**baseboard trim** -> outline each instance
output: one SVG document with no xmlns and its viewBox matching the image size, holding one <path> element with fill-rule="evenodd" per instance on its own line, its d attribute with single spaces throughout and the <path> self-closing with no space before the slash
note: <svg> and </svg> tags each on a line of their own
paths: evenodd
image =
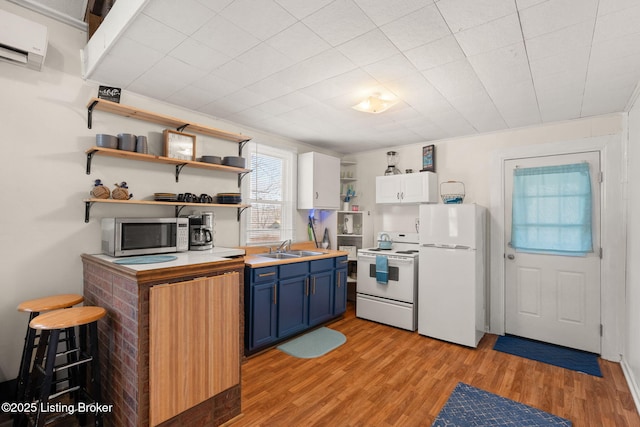
<svg viewBox="0 0 640 427">
<path fill-rule="evenodd" d="M 623 357 L 620 363 L 626 380 L 634 400 L 636 407 L 637 412 L 640 414 L 640 389 L 633 375 L 633 373 L 630 367 L 626 362 L 626 361 Z"/>
</svg>

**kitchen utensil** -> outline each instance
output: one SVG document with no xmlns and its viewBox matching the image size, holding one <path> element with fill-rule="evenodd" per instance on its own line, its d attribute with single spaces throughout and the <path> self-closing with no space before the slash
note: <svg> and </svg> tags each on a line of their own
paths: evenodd
<svg viewBox="0 0 640 427">
<path fill-rule="evenodd" d="M 200 158 L 200 160 L 201 162 L 214 164 L 220 164 L 222 163 L 222 159 L 220 156 L 206 155 L 205 155 Z"/>
<path fill-rule="evenodd" d="M 383 233 L 379 236 L 378 245 L 379 249 L 386 249 L 384 250 L 392 249 L 392 243 L 393 243 L 390 237 L 387 233 Z"/>
<path fill-rule="evenodd" d="M 246 159 L 242 157 L 232 156 L 227 156 L 222 159 L 222 164 L 225 165 L 241 168 L 245 168 L 246 163 Z"/>
<path fill-rule="evenodd" d="M 317 248 L 319 247 L 318 244 L 317 238 L 313 224 L 313 219 L 310 215 L 308 218 L 309 222 L 308 223 L 313 235 L 313 239 L 315 244 L 316 249 Z"/>
<path fill-rule="evenodd" d="M 396 167 L 398 160 L 398 153 L 395 151 L 391 151 L 387 152 L 387 160 L 388 166 L 386 170 L 385 171 L 384 175 L 392 175 L 401 174 L 400 170 Z"/>
<path fill-rule="evenodd" d="M 135 151 L 139 153 L 146 154 L 148 153 L 148 146 L 147 137 L 145 136 L 137 136 L 136 141 L 136 147 Z"/>
<path fill-rule="evenodd" d="M 104 148 L 117 149 L 118 147 L 118 139 L 116 136 L 105 134 L 96 134 L 96 146 Z"/>
<path fill-rule="evenodd" d="M 136 139 L 137 139 L 136 135 L 125 133 L 119 133 L 118 136 L 118 149 L 125 151 L 136 151 Z"/>
</svg>

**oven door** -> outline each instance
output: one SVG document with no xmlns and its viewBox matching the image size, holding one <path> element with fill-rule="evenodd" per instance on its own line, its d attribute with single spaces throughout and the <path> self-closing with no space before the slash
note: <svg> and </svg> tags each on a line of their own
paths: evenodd
<svg viewBox="0 0 640 427">
<path fill-rule="evenodd" d="M 357 292 L 363 294 L 385 298 L 410 303 L 414 303 L 416 299 L 417 264 L 413 258 L 405 257 L 400 257 L 391 255 L 387 256 L 388 262 L 388 284 L 383 284 L 376 282 L 376 255 L 363 254 L 359 254 L 357 266 Z"/>
</svg>

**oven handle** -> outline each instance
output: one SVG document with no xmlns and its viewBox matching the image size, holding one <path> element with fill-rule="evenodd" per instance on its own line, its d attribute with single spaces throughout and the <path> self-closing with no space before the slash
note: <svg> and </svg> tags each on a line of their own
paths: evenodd
<svg viewBox="0 0 640 427">
<path fill-rule="evenodd" d="M 387 257 L 389 262 L 409 264 L 415 263 L 413 258 L 391 258 Z M 358 261 L 362 260 L 364 261 L 375 260 L 376 256 L 363 255 L 359 255 L 358 257 Z"/>
</svg>

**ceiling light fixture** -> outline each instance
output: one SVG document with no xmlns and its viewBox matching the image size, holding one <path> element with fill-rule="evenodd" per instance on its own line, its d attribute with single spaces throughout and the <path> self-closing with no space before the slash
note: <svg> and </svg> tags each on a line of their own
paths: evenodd
<svg viewBox="0 0 640 427">
<path fill-rule="evenodd" d="M 374 93 L 366 99 L 355 105 L 352 108 L 359 111 L 364 112 L 376 114 L 381 113 L 385 111 L 397 103 L 398 101 L 388 96 L 383 97 L 380 93 Z"/>
</svg>

